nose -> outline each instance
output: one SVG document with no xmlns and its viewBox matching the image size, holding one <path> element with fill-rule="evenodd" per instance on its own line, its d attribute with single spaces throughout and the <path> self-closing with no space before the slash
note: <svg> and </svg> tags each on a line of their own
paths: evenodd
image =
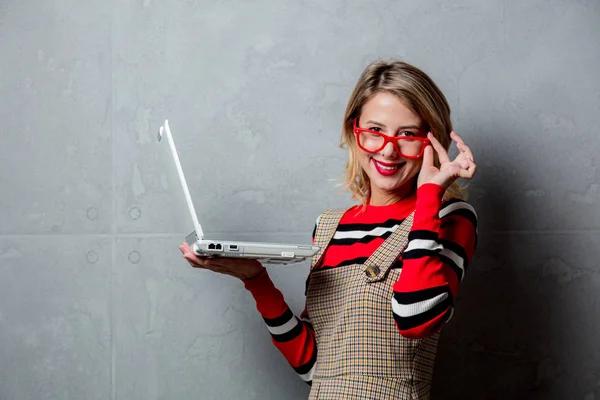
<svg viewBox="0 0 600 400">
<path fill-rule="evenodd" d="M 387 158 L 391 158 L 396 156 L 396 151 L 392 142 L 388 142 L 380 152 L 381 155 Z"/>
</svg>

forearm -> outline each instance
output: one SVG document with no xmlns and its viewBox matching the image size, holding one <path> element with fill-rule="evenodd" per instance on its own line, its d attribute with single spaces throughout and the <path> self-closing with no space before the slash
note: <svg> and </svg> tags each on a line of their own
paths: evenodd
<svg viewBox="0 0 600 400">
<path fill-rule="evenodd" d="M 317 350 L 314 332 L 309 322 L 302 321 L 292 313 L 281 292 L 276 288 L 268 275 L 266 270 L 258 276 L 250 280 L 244 281 L 245 288 L 252 294 L 259 312 L 263 318 L 272 338 L 274 344 L 302 379 L 311 384 L 316 358 Z"/>
<path fill-rule="evenodd" d="M 453 208 L 473 210 L 466 202 L 442 205 L 443 188 L 436 185 L 423 185 L 418 192 L 413 226 L 409 235 L 409 243 L 402 255 L 403 263 L 401 276 L 394 286 L 392 305 L 396 322 L 400 333 L 406 337 L 417 338 L 427 337 L 437 332 L 452 315 L 455 299 L 467 265 L 473 255 L 476 229 L 468 218 L 457 214 Z"/>
</svg>

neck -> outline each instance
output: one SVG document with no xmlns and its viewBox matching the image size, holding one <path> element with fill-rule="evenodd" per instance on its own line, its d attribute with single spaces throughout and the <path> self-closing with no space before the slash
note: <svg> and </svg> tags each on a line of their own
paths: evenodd
<svg viewBox="0 0 600 400">
<path fill-rule="evenodd" d="M 409 196 L 413 193 L 414 189 L 412 182 L 410 184 L 404 185 L 396 191 L 391 192 L 372 187 L 371 190 L 371 195 L 369 203 L 374 206 L 384 206 L 388 205 L 393 204 Z"/>
</svg>

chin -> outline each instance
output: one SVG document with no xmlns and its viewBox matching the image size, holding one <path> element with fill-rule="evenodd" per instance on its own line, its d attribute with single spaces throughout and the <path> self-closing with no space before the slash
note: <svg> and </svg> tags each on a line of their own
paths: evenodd
<svg viewBox="0 0 600 400">
<path fill-rule="evenodd" d="M 405 185 L 400 184 L 394 185 L 381 185 L 375 184 L 375 185 L 379 190 L 391 193 L 397 192 L 402 190 Z"/>
<path fill-rule="evenodd" d="M 394 192 L 399 190 L 409 183 L 407 179 L 402 178 L 390 179 L 382 179 L 381 177 L 377 177 L 371 180 L 372 184 L 378 188 L 378 189 L 390 192 Z"/>
<path fill-rule="evenodd" d="M 381 176 L 377 171 L 370 171 L 369 177 L 372 186 L 376 187 L 380 190 L 390 193 L 401 192 L 412 191 L 412 187 L 415 183 L 415 181 L 418 171 L 402 171 L 398 176 L 386 177 Z M 411 185 L 411 189 L 407 187 Z"/>
</svg>

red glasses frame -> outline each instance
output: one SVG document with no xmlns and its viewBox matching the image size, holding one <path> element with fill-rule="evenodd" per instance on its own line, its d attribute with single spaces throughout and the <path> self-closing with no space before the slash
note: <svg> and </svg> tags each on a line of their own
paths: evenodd
<svg viewBox="0 0 600 400">
<path fill-rule="evenodd" d="M 379 132 L 364 128 L 360 128 L 357 126 L 357 122 L 356 118 L 353 122 L 355 138 L 358 145 L 363 151 L 370 153 L 375 153 L 380 151 L 386 146 L 388 142 L 392 142 L 394 148 L 398 155 L 404 158 L 415 159 L 421 158 L 423 156 L 426 146 L 430 144 L 430 140 L 426 138 L 410 137 L 392 137 Z M 360 132 L 365 132 L 382 137 L 384 141 L 381 147 L 376 150 L 369 150 L 363 147 L 360 142 L 359 138 Z M 404 155 L 399 149 L 398 142 L 402 140 L 415 140 L 423 142 L 423 146 L 420 153 L 416 156 L 412 156 Z"/>
</svg>

